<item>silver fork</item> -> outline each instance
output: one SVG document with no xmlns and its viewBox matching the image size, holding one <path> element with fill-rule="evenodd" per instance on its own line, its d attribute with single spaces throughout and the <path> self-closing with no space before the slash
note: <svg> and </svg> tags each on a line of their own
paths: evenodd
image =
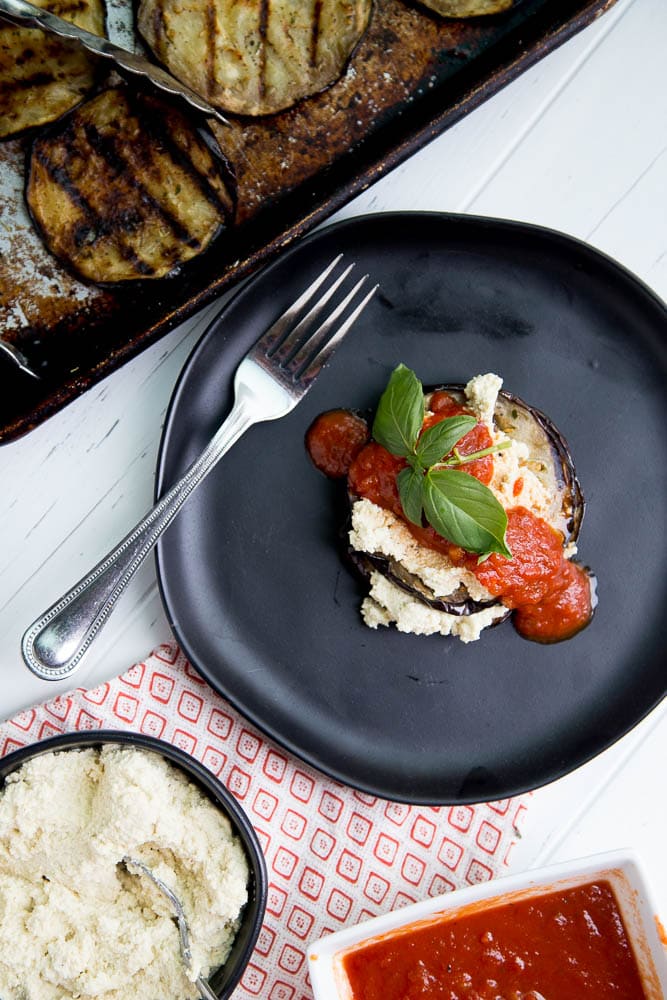
<svg viewBox="0 0 667 1000">
<path fill-rule="evenodd" d="M 120 543 L 66 594 L 27 629 L 22 639 L 22 654 L 28 668 L 43 680 L 61 680 L 73 673 L 111 613 L 129 581 L 187 498 L 235 442 L 253 424 L 286 416 L 300 402 L 376 290 L 376 285 L 360 299 L 360 291 L 368 276 L 362 277 L 328 314 L 314 331 L 308 334 L 354 266 L 350 265 L 332 281 L 318 299 L 314 297 L 340 263 L 342 255 L 334 260 L 254 345 L 237 368 L 234 381 L 234 403 L 231 411 L 203 451 L 182 476 Z"/>
</svg>

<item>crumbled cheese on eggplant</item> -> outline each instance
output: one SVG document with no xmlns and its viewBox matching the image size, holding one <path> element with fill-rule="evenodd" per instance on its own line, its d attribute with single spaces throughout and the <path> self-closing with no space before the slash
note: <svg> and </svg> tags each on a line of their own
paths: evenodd
<svg viewBox="0 0 667 1000">
<path fill-rule="evenodd" d="M 507 610 L 501 605 L 494 605 L 467 616 L 458 616 L 434 609 L 408 594 L 381 574 L 373 570 L 371 574 L 371 588 L 368 596 L 362 604 L 361 611 L 365 624 L 372 628 L 394 624 L 399 631 L 419 635 L 430 635 L 455 636 L 465 643 L 477 640 L 483 630 L 505 615 Z"/>
<path fill-rule="evenodd" d="M 473 573 L 462 567 L 454 566 L 446 555 L 420 544 L 403 521 L 389 511 L 364 498 L 356 501 L 352 508 L 352 525 L 349 537 L 351 545 L 356 551 L 389 557 L 400 563 L 407 571 L 420 579 L 438 597 L 445 597 L 455 592 L 463 584 L 473 599 L 482 601 L 491 599 L 491 595 L 479 582 Z"/>
<path fill-rule="evenodd" d="M 494 454 L 494 475 L 489 487 L 504 507 L 523 506 L 539 516 L 549 520 L 552 513 L 552 499 L 546 487 L 530 467 L 531 456 L 528 446 L 523 442 L 512 438 L 495 426 L 494 415 L 498 394 L 504 381 L 493 372 L 473 377 L 466 385 L 465 392 L 468 405 L 480 422 L 485 424 L 495 444 L 511 440 L 511 446 Z"/>
<path fill-rule="evenodd" d="M 503 384 L 502 378 L 492 372 L 472 377 L 465 387 L 465 393 L 468 404 L 480 423 L 484 423 L 489 429 L 493 428 L 495 407 L 498 394 Z"/>
<path fill-rule="evenodd" d="M 553 516 L 553 501 L 546 487 L 529 466 L 530 456 L 528 448 L 523 442 L 512 440 L 511 446 L 494 455 L 494 474 L 489 487 L 506 510 L 513 506 L 523 506 L 551 523 Z M 507 435 L 496 431 L 493 435 L 496 442 L 507 439 Z M 560 526 L 560 515 L 558 515 L 554 528 Z"/>
</svg>

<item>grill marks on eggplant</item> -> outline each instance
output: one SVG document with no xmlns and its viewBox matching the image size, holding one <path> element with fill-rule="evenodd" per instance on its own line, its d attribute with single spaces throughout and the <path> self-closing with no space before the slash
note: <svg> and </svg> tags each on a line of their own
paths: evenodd
<svg viewBox="0 0 667 1000">
<path fill-rule="evenodd" d="M 95 84 L 98 72 L 95 62 L 85 54 L 36 29 L 20 28 L 0 22 L 0 139 L 7 138 L 29 129 L 51 122 L 79 103 Z M 34 4 L 100 36 L 105 34 L 105 10 L 103 0 L 68 0 L 61 2 L 50 0 L 33 0 Z"/>
<path fill-rule="evenodd" d="M 258 61 L 258 97 L 260 102 L 265 100 L 267 89 L 266 79 L 267 71 L 267 39 L 270 9 L 270 0 L 261 0 L 259 8 L 259 21 L 258 30 L 259 38 Z"/>
<path fill-rule="evenodd" d="M 150 172 L 152 160 L 144 164 L 145 157 L 140 146 L 137 156 L 114 137 L 107 139 L 92 125 L 85 125 L 84 130 L 85 137 L 89 146 L 104 162 L 110 169 L 113 181 L 122 180 L 131 191 L 137 194 L 141 204 L 146 207 L 148 216 L 163 222 L 171 231 L 175 238 L 196 249 L 200 248 L 199 241 L 170 209 L 156 197 L 142 178 L 146 166 Z M 131 222 L 127 229 L 146 221 L 138 213 L 132 212 L 130 216 Z"/>
<path fill-rule="evenodd" d="M 318 50 L 321 27 L 322 4 L 322 0 L 315 0 L 312 24 L 310 64 L 314 68 L 317 64 Z"/>
<path fill-rule="evenodd" d="M 71 239 L 76 248 L 80 250 L 96 239 L 106 237 L 109 230 L 108 224 L 99 214 L 73 181 L 67 167 L 54 161 L 39 148 L 34 150 L 34 159 L 33 170 L 37 173 L 38 169 L 42 170 L 50 179 L 52 183 L 60 188 L 74 209 L 78 210 L 79 221 L 72 224 Z M 64 148 L 66 157 L 70 147 L 65 143 Z M 121 253 L 123 248 L 119 247 Z"/>
<path fill-rule="evenodd" d="M 154 53 L 175 75 L 216 105 L 233 113 L 253 115 L 270 114 L 288 107 L 302 98 L 326 88 L 341 75 L 350 56 L 365 31 L 370 16 L 372 0 L 141 0 L 138 18 L 139 29 Z"/>
<path fill-rule="evenodd" d="M 156 144 L 166 151 L 176 166 L 188 174 L 204 198 L 216 206 L 221 215 L 232 218 L 235 208 L 233 171 L 221 154 L 213 136 L 208 136 L 210 143 L 215 144 L 215 150 L 211 153 L 209 170 L 202 169 L 202 162 L 198 159 L 199 169 L 193 161 L 193 151 L 204 151 L 200 149 L 206 136 L 203 132 L 196 133 L 188 126 L 178 133 L 178 141 L 163 119 L 156 116 L 142 122 L 143 133 L 151 140 L 149 144 Z M 133 115 L 137 118 L 141 117 L 141 103 L 138 104 L 134 94 L 129 91 L 126 96 Z"/>
<path fill-rule="evenodd" d="M 150 96 L 132 95 L 123 88 L 109 89 L 71 114 L 62 124 L 34 142 L 30 160 L 26 198 L 34 220 L 50 250 L 84 278 L 103 283 L 165 276 L 203 250 L 233 216 L 234 198 L 230 170 L 220 153 L 206 143 L 202 133 L 194 130 L 181 113 Z"/>
</svg>

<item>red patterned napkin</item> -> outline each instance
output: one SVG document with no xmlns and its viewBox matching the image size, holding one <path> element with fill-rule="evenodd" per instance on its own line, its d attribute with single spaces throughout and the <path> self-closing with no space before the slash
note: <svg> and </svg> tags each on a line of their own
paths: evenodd
<svg viewBox="0 0 667 1000">
<path fill-rule="evenodd" d="M 449 889 L 490 879 L 504 870 L 526 809 L 526 796 L 475 806 L 427 807 L 398 804 L 352 790 L 311 769 L 262 736 L 201 679 L 175 644 L 166 644 L 119 677 L 92 690 L 81 689 L 25 711 L 0 726 L 0 757 L 19 747 L 64 732 L 105 728 L 132 730 L 166 740 L 197 758 L 233 792 L 253 822 L 267 861 L 269 888 L 266 918 L 255 951 L 233 1000 L 307 1000 L 312 996 L 307 975 L 306 944 L 328 932 Z"/>
</svg>

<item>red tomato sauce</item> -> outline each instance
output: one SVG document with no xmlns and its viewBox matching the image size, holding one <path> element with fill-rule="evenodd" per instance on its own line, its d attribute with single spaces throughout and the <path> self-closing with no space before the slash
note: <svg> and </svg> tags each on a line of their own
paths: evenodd
<svg viewBox="0 0 667 1000">
<path fill-rule="evenodd" d="M 543 642 L 553 642 L 569 638 L 587 624 L 592 614 L 592 600 L 588 574 L 582 566 L 565 559 L 562 535 L 526 508 L 515 507 L 508 510 L 507 544 L 513 556 L 511 561 L 495 553 L 478 566 L 476 556 L 466 553 L 462 560 L 452 559 L 466 565 L 492 594 L 501 598 L 506 607 L 514 609 L 513 622 L 518 632 L 526 638 Z"/>
<path fill-rule="evenodd" d="M 611 885 L 603 880 L 573 888 L 485 908 L 477 906 L 421 924 L 416 924 L 362 944 L 342 955 L 342 967 L 354 1000 L 513 1000 L 534 989 L 547 1000 L 646 1000 L 638 967 Z"/>
<path fill-rule="evenodd" d="M 514 557 L 510 560 L 495 553 L 478 566 L 477 556 L 464 551 L 439 534 L 429 525 L 417 526 L 405 521 L 395 477 L 408 464 L 374 441 L 366 442 L 368 433 L 365 422 L 348 410 L 335 410 L 321 415 L 309 429 L 306 442 L 311 459 L 320 470 L 335 478 L 347 474 L 350 492 L 366 498 L 401 518 L 420 543 L 445 555 L 456 565 L 465 565 L 493 595 L 514 611 L 513 623 L 518 632 L 527 639 L 547 643 L 569 638 L 588 624 L 593 613 L 592 598 L 588 574 L 583 567 L 566 559 L 563 550 L 563 536 L 526 508 L 517 506 L 508 510 L 507 543 Z M 446 392 L 437 390 L 431 397 L 424 429 L 448 417 L 471 413 Z M 457 445 L 458 453 L 465 455 L 490 447 L 494 442 L 484 424 L 477 424 Z M 459 467 L 463 471 L 474 476 L 487 486 L 494 473 L 493 456 L 485 456 Z M 359 424 L 366 428 L 366 437 L 362 434 Z"/>
<path fill-rule="evenodd" d="M 306 448 L 313 463 L 320 471 L 331 478 L 341 478 L 346 476 L 352 462 L 369 439 L 370 433 L 366 421 L 349 410 L 337 409 L 324 412 L 317 417 L 310 426 L 306 434 Z"/>
</svg>

